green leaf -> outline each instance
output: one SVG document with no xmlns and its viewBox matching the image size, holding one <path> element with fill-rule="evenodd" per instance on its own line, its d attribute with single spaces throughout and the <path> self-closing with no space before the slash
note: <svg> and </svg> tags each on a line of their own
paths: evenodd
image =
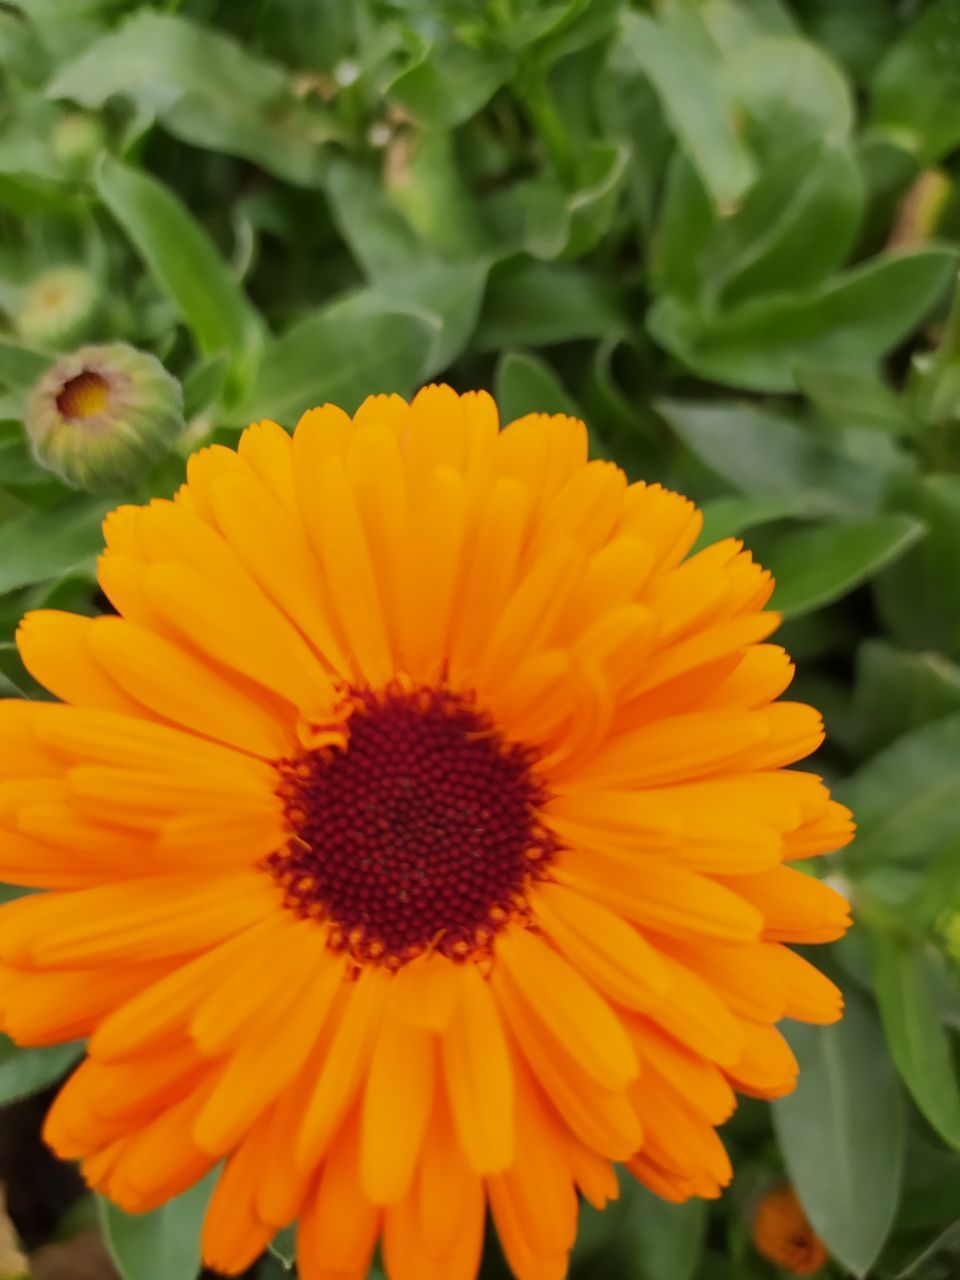
<svg viewBox="0 0 960 1280">
<path fill-rule="evenodd" d="M 952 1223 L 941 1232 L 897 1274 L 896 1280 L 926 1280 L 933 1276 L 943 1277 L 952 1274 L 942 1269 L 932 1272 L 926 1269 L 926 1264 L 938 1261 L 946 1265 L 960 1263 L 960 1219 Z"/>
<path fill-rule="evenodd" d="M 4 1105 L 40 1091 L 61 1078 L 82 1053 L 82 1046 L 78 1043 L 61 1044 L 42 1048 L 20 1048 L 5 1036 L 0 1036 L 0 1105 Z"/>
<path fill-rule="evenodd" d="M 872 126 L 887 132 L 901 145 L 917 153 L 927 165 L 952 150 L 960 139 L 960 10 L 955 0 L 936 0 L 923 13 L 902 39 L 890 48 L 877 71 L 873 84 Z"/>
<path fill-rule="evenodd" d="M 700 1260 L 706 1223 L 705 1203 L 697 1199 L 678 1205 L 667 1203 L 644 1188 L 625 1172 L 620 1175 L 621 1197 L 601 1212 L 582 1205 L 577 1240 L 573 1254 L 575 1274 L 616 1277 L 632 1280 L 691 1280 Z"/>
<path fill-rule="evenodd" d="M 672 430 L 702 462 L 744 494 L 765 498 L 777 497 L 809 505 L 810 512 L 849 514 L 852 507 L 872 507 L 878 500 L 886 482 L 883 473 L 856 464 L 786 418 L 748 403 L 725 401 L 660 400 L 655 406 Z"/>
<path fill-rule="evenodd" d="M 285 1228 L 275 1236 L 269 1247 L 271 1254 L 279 1260 L 285 1270 L 290 1271 L 296 1262 L 296 1228 L 294 1224 Z"/>
<path fill-rule="evenodd" d="M 440 130 L 427 130 L 406 139 L 402 149 L 398 148 L 385 176 L 385 189 L 391 201 L 401 212 L 424 246 L 446 261 L 462 261 L 475 258 L 486 250 L 486 236 L 479 220 L 476 206 L 461 176 L 459 160 L 450 133 Z"/>
<path fill-rule="evenodd" d="M 816 505 L 802 494 L 785 493 L 781 496 L 768 497 L 744 497 L 722 498 L 706 502 L 702 507 L 703 525 L 696 545 L 699 549 L 727 537 L 741 534 L 755 527 L 781 520 L 810 516 L 817 513 Z"/>
<path fill-rule="evenodd" d="M 846 261 L 859 227 L 864 198 L 862 178 L 849 147 L 817 139 L 779 148 L 736 212 L 719 223 L 704 256 L 705 288 L 727 307 L 761 294 L 781 294 L 817 286 Z"/>
<path fill-rule="evenodd" d="M 795 377 L 800 391 L 829 419 L 837 424 L 901 434 L 908 432 L 912 425 L 909 413 L 895 392 L 886 385 L 876 371 L 838 370 L 802 363 L 795 370 Z"/>
<path fill-rule="evenodd" d="M 39 466 L 32 455 L 23 425 L 18 421 L 0 421 L 0 485 L 16 489 L 23 486 L 49 485 L 52 479 L 51 474 Z"/>
<path fill-rule="evenodd" d="M 867 757 L 886 747 L 899 736 L 943 717 L 960 711 L 960 668 L 940 653 L 903 652 L 883 640 L 867 639 L 857 652 L 854 700 L 859 729 L 857 734 L 859 753 Z"/>
<path fill-rule="evenodd" d="M 183 1194 L 154 1211 L 141 1215 L 129 1215 L 107 1200 L 100 1200 L 102 1226 L 110 1254 L 123 1280 L 194 1280 L 201 1268 L 200 1237 L 202 1222 L 217 1174 L 215 1172 Z"/>
<path fill-rule="evenodd" d="M 725 63 L 724 74 L 730 95 L 740 104 L 747 138 L 762 151 L 769 163 L 787 139 L 794 142 L 815 137 L 833 145 L 850 137 L 854 120 L 855 106 L 850 87 L 839 68 L 820 48 L 808 41 L 789 36 L 763 36 L 747 42 Z"/>
<path fill-rule="evenodd" d="M 617 1240 L 616 1255 L 638 1280 L 690 1280 L 696 1270 L 702 1248 L 706 1224 L 706 1207 L 703 1201 L 695 1200 L 679 1205 L 667 1203 L 640 1187 L 630 1200 L 623 1233 Z"/>
<path fill-rule="evenodd" d="M 628 147 L 611 143 L 599 142 L 592 144 L 585 154 L 577 176 L 577 189 L 567 199 L 566 206 L 570 219 L 570 229 L 563 255 L 569 259 L 582 256 L 596 245 L 608 230 L 616 209 L 622 182 L 627 174 L 632 155 Z"/>
<path fill-rule="evenodd" d="M 531 413 L 563 414 L 582 419 L 582 412 L 549 365 L 538 357 L 522 352 L 506 352 L 500 357 L 495 374 L 495 397 L 503 421 L 508 422 Z"/>
<path fill-rule="evenodd" d="M 487 351 L 523 347 L 547 346 L 582 338 L 598 338 L 622 331 L 624 324 L 617 301 L 608 281 L 572 268 L 532 262 L 495 271 L 491 277 L 475 341 L 478 350 Z"/>
<path fill-rule="evenodd" d="M 927 959 L 921 947 L 881 928 L 873 934 L 875 953 L 875 990 L 886 1036 L 894 1062 L 921 1112 L 944 1140 L 960 1150 L 960 1086 L 948 1036 L 942 1025 L 927 969 Z"/>
<path fill-rule="evenodd" d="M 676 34 L 651 18 L 635 12 L 627 12 L 622 16 L 619 40 L 622 62 L 627 55 L 649 79 L 661 100 L 665 112 L 673 126 L 680 144 L 698 170 L 715 203 L 722 208 L 730 206 L 743 195 L 754 176 L 752 160 L 735 131 L 731 101 L 720 82 L 711 59 L 695 44 L 681 40 Z"/>
<path fill-rule="evenodd" d="M 950 474 L 930 474 L 905 482 L 896 496 L 897 507 L 922 520 L 928 527 L 928 535 L 919 546 L 876 580 L 874 590 L 878 610 L 885 626 L 902 645 L 918 649 L 938 649 L 953 656 L 960 652 L 960 576 L 956 571 L 957 548 L 960 544 L 960 478 Z"/>
<path fill-rule="evenodd" d="M 909 517 L 896 515 L 880 515 L 869 519 L 822 524 L 815 528 L 786 532 L 765 553 L 764 563 L 778 584 L 771 605 L 788 617 L 796 616 L 841 598 L 902 555 L 925 534 L 925 525 Z"/>
<path fill-rule="evenodd" d="M 251 393 L 232 413 L 233 420 L 245 422 L 267 417 L 293 425 L 305 410 L 330 401 L 352 412 L 366 396 L 383 392 L 408 392 L 420 382 L 437 336 L 437 324 L 429 317 L 398 309 L 368 293 L 336 302 L 307 317 L 266 348 Z"/>
<path fill-rule="evenodd" d="M 375 283 L 371 289 L 386 308 L 405 312 L 414 311 L 433 329 L 434 341 L 418 377 L 421 382 L 448 368 L 470 342 L 478 322 L 488 277 L 489 263 L 485 260 L 461 263 L 448 263 L 436 260 L 413 270 L 403 269 Z"/>
<path fill-rule="evenodd" d="M 29 388 L 38 379 L 54 360 L 55 356 L 24 346 L 4 337 L 0 337 L 0 384 L 13 388 Z"/>
<path fill-rule="evenodd" d="M 700 311 L 674 297 L 661 296 L 648 312 L 647 323 L 653 338 L 700 375 L 728 385 L 770 392 L 795 390 L 794 368 L 803 361 L 833 368 L 870 368 L 911 334 L 943 294 L 955 271 L 957 251 L 949 246 L 929 246 L 913 251 L 885 254 L 831 278 L 815 290 L 801 294 L 754 299 L 726 311 Z"/>
<path fill-rule="evenodd" d="M 32 25 L 25 21 L 19 13 L 3 11 L 0 15 L 0 63 L 17 78 L 36 86 L 48 77 L 50 69 L 50 58 Z"/>
<path fill-rule="evenodd" d="M 747 41 L 761 35 L 795 35 L 798 31 L 795 20 L 786 7 L 784 0 L 702 0 L 702 12 L 703 20 L 713 40 L 726 56 L 741 50 Z"/>
<path fill-rule="evenodd" d="M 487 254 L 467 261 L 448 262 L 427 248 L 398 210 L 389 201 L 371 172 L 348 161 L 337 161 L 331 168 L 328 185 L 332 216 L 381 301 L 396 310 L 420 312 L 437 326 L 436 344 L 421 376 L 427 378 L 446 368 L 460 354 L 474 333 L 491 263 Z"/>
<path fill-rule="evenodd" d="M 512 58 L 502 55 L 491 56 L 462 44 L 448 44 L 437 49 L 425 44 L 414 63 L 403 70 L 386 86 L 384 93 L 422 125 L 443 128 L 455 128 L 475 115 L 507 80 L 513 68 Z"/>
<path fill-rule="evenodd" d="M 226 354 L 222 352 L 201 360 L 188 372 L 183 381 L 184 417 L 188 422 L 211 406 L 218 399 L 224 388 L 229 366 L 229 360 Z"/>
<path fill-rule="evenodd" d="M 898 31 L 898 16 L 888 0 L 846 0 L 839 6 L 832 0 L 807 0 L 805 16 L 807 26 L 813 38 L 860 82 L 865 83 L 871 76 L 880 60 L 895 42 Z"/>
<path fill-rule="evenodd" d="M 708 192 L 695 168 L 686 155 L 678 151 L 668 166 L 660 214 L 651 246 L 650 269 L 652 285 L 657 293 L 681 297 L 695 303 L 702 291 L 703 283 L 700 260 L 719 222 Z"/>
<path fill-rule="evenodd" d="M 124 94 L 147 116 L 156 115 L 170 132 L 188 143 L 244 157 L 286 180 L 306 186 L 318 186 L 326 164 L 324 145 L 339 134 L 327 112 L 297 100 L 291 76 L 281 68 L 258 58 L 231 37 L 181 17 L 141 9 L 114 30 L 107 32 L 62 66 L 46 91 L 49 97 L 70 99 L 91 108 L 101 108 L 113 95 Z"/>
<path fill-rule="evenodd" d="M 921 866 L 942 849 L 960 839 L 960 807 L 956 804 L 960 788 L 960 715 L 952 715 L 901 737 L 837 787 L 838 798 L 853 808 L 858 820 L 858 837 L 844 857 L 853 869 L 893 863 Z"/>
<path fill-rule="evenodd" d="M 53 510 L 31 510 L 4 523 L 0 550 L 0 594 L 40 581 L 61 576 L 75 569 L 93 569 L 93 559 L 103 546 L 101 527 L 102 519 L 115 503 L 85 498 L 71 498 Z"/>
<path fill-rule="evenodd" d="M 788 1023 L 785 1033 L 800 1065 L 799 1080 L 795 1092 L 772 1103 L 774 1124 L 790 1177 L 814 1228 L 835 1258 L 860 1278 L 868 1274 L 887 1237 L 899 1202 L 903 1163 L 904 1117 L 898 1082 L 876 1016 L 861 997 L 849 991 L 845 1016 L 838 1024 L 824 1028 Z"/>
<path fill-rule="evenodd" d="M 247 355 L 260 341 L 261 322 L 208 235 L 174 193 L 152 176 L 128 167 L 111 158 L 104 158 L 96 173 L 97 193 L 132 241 L 157 284 L 175 304 L 205 356 L 227 351 L 235 361 Z"/>
<path fill-rule="evenodd" d="M 499 233 L 504 257 L 509 249 L 521 249 L 535 257 L 550 261 L 559 257 L 569 260 L 581 257 L 601 241 L 618 211 L 624 182 L 635 177 L 634 155 L 628 143 L 593 142 L 583 151 L 565 185 L 554 175 L 539 173 L 531 178 L 524 178 L 487 199 L 484 208 Z"/>
</svg>

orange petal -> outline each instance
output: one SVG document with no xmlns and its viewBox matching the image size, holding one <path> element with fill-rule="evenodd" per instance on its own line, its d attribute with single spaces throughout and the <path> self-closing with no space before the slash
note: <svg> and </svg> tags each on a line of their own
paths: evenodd
<svg viewBox="0 0 960 1280">
<path fill-rule="evenodd" d="M 765 923 L 764 938 L 769 941 L 794 942 L 829 942 L 841 937 L 850 924 L 850 908 L 845 898 L 833 888 L 814 877 L 788 867 L 779 867 L 767 871 L 732 878 L 726 882 L 737 893 L 763 913 Z"/>
<path fill-rule="evenodd" d="M 852 812 L 845 806 L 831 800 L 824 812 L 815 819 L 787 836 L 784 845 L 784 858 L 789 859 L 799 859 L 831 852 L 841 849 L 853 839 L 855 831 Z"/>
<path fill-rule="evenodd" d="M 596 984 L 608 997 L 629 1008 L 643 1009 L 660 1000 L 669 990 L 669 977 L 656 952 L 637 931 L 616 914 L 559 884 L 544 884 L 531 894 L 531 906 L 535 917 L 556 945 L 588 980 Z"/>
<path fill-rule="evenodd" d="M 786 1000 L 784 1014 L 790 1018 L 818 1024 L 828 1024 L 837 1021 L 842 1015 L 844 1003 L 842 993 L 828 978 L 805 959 L 789 948 L 781 945 L 764 945 L 764 963 L 774 973 L 784 989 Z"/>
<path fill-rule="evenodd" d="M 660 786 L 709 775 L 749 754 L 753 757 L 771 733 L 764 712 L 692 712 L 656 722 L 623 734 L 607 743 L 582 769 L 580 777 L 598 790 Z"/>
<path fill-rule="evenodd" d="M 588 981 L 554 950 L 528 929 L 515 928 L 507 931 L 498 941 L 496 961 L 521 998 L 531 1019 L 539 1024 L 556 1043 L 558 1048 L 603 1087 L 617 1090 L 636 1077 L 638 1066 L 634 1050 L 619 1018 Z"/>
<path fill-rule="evenodd" d="M 241 691 L 236 681 L 229 680 L 170 642 L 120 618 L 104 617 L 92 621 L 87 641 L 98 662 L 139 705 L 196 732 L 268 759 L 284 758 L 294 745 L 290 726 L 285 727 L 258 702 Z"/>
<path fill-rule="evenodd" d="M 384 1205 L 400 1200 L 409 1185 L 420 1150 L 433 1099 L 435 1063 L 434 1039 L 431 1033 L 410 1025 L 391 1010 L 383 1022 L 374 1050 L 362 1106 L 360 1173 L 364 1192 L 373 1203 Z"/>
<path fill-rule="evenodd" d="M 206 1265 L 226 1274 L 236 1274 L 249 1268 L 266 1248 L 275 1233 L 274 1227 L 261 1221 L 255 1210 L 255 1190 L 259 1167 L 265 1155 L 270 1136 L 269 1128 L 261 1126 L 252 1131 L 228 1159 L 214 1189 L 204 1220 L 201 1242 L 202 1259 Z"/>
<path fill-rule="evenodd" d="M 736 1065 L 725 1067 L 725 1073 L 739 1091 L 763 1098 L 775 1098 L 790 1092 L 795 1085 L 799 1069 L 795 1057 L 781 1033 L 771 1026 L 764 1026 L 745 1020 L 740 1020 L 744 1047 Z"/>
<path fill-rule="evenodd" d="M 577 1136 L 588 1146 L 611 1160 L 627 1159 L 640 1146 L 641 1128 L 625 1094 L 601 1088 L 568 1057 L 557 1053 L 555 1043 L 541 1032 L 529 1017 L 527 1007 L 512 988 L 495 969 L 492 982 L 498 1002 L 508 1023 L 519 1053 L 526 1062 L 559 1113 Z"/>
<path fill-rule="evenodd" d="M 140 880 L 56 894 L 31 896 L 0 907 L 0 957 L 8 963 L 44 967 L 69 967 L 158 960 L 190 954 L 234 936 L 264 917 L 274 908 L 275 894 L 265 877 L 252 873 L 198 880 L 193 876 L 154 876 L 147 891 Z"/>
<path fill-rule="evenodd" d="M 514 1112 L 513 1071 L 497 1005 L 487 983 L 469 962 L 458 972 L 457 1003 L 455 1013 L 442 1038 L 442 1061 L 454 1119 L 460 1139 L 472 1168 L 479 1174 L 504 1169 L 514 1156 Z"/>
<path fill-rule="evenodd" d="M 578 889 L 640 924 L 664 933 L 740 942 L 758 941 L 765 919 L 757 908 L 738 895 L 735 887 L 743 877 L 731 878 L 729 887 L 710 877 L 700 875 L 656 858 L 630 857 L 610 848 L 601 853 L 566 850 L 557 858 L 555 874 L 558 881 Z"/>
<path fill-rule="evenodd" d="M 17 646 L 24 665 L 30 674 L 59 699 L 74 705 L 109 709 L 136 716 L 144 714 L 144 708 L 122 688 L 100 664 L 87 646 L 97 620 L 54 610 L 40 610 L 27 613 L 21 622 L 16 635 Z"/>
<path fill-rule="evenodd" d="M 367 967 L 347 992 L 328 1054 L 324 1061 L 304 1116 L 296 1150 L 296 1164 L 305 1171 L 316 1165 L 361 1088 L 390 989 L 391 977 L 379 968 Z"/>
<path fill-rule="evenodd" d="M 300 1219 L 297 1240 L 298 1273 L 305 1280 L 329 1280 L 338 1274 L 349 1278 L 366 1276 L 380 1225 L 381 1211 L 366 1198 L 360 1182 L 359 1163 L 359 1120 L 351 1115 L 333 1141 L 314 1196 L 308 1203 Z"/>
</svg>

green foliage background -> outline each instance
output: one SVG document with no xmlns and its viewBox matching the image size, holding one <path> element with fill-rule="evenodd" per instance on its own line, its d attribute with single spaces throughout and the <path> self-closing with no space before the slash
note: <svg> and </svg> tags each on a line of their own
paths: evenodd
<svg viewBox="0 0 960 1280">
<path fill-rule="evenodd" d="M 848 992 L 849 1015 L 838 1027 L 788 1032 L 803 1067 L 797 1094 L 769 1108 L 746 1101 L 725 1130 L 738 1175 L 722 1203 L 672 1208 L 634 1189 L 603 1216 L 585 1212 L 572 1274 L 626 1280 L 763 1280 L 777 1273 L 751 1250 L 748 1226 L 757 1195 L 787 1174 L 833 1256 L 825 1274 L 945 1280 L 960 1273 L 960 983 L 960 306 L 951 305 L 960 249 L 960 0 L 484 0 L 167 0 L 20 0 L 0 4 L 0 419 L 0 685 L 5 695 L 41 696 L 17 661 L 11 635 L 23 610 L 45 604 L 97 612 L 92 563 L 106 506 L 173 491 L 189 449 L 265 415 L 291 426 L 304 408 L 331 399 L 352 410 L 369 391 L 410 390 L 430 378 L 495 390 L 505 418 L 536 409 L 573 412 L 589 421 L 595 452 L 684 491 L 706 506 L 706 538 L 739 533 L 777 576 L 784 642 L 799 660 L 795 692 L 825 709 L 831 739 L 819 762 L 860 820 L 859 841 L 827 867 L 853 895 L 858 925 L 845 942 L 816 953 Z M 79 264 L 96 277 L 101 301 L 85 337 L 123 339 L 156 353 L 184 384 L 189 423 L 181 448 L 109 501 L 68 491 L 30 459 L 20 422 L 26 390 L 56 353 L 24 335 L 23 290 L 43 268 Z M 126 1280 L 192 1280 L 201 1189 L 157 1214 L 135 1221 L 104 1207 L 104 1220 Z M 0 1098 L 11 1099 L 58 1076 L 71 1052 L 16 1051 L 0 1045 Z M 289 1250 L 282 1240 L 256 1276 L 280 1277 Z M 505 1274 L 492 1244 L 483 1276 Z"/>
</svg>

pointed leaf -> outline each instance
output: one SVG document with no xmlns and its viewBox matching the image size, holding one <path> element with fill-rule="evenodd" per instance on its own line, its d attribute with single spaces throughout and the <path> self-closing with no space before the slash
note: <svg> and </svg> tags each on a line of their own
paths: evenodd
<svg viewBox="0 0 960 1280">
<path fill-rule="evenodd" d="M 788 1023 L 785 1032 L 800 1065 L 799 1082 L 793 1094 L 772 1103 L 774 1125 L 792 1182 L 815 1229 L 835 1257 L 859 1278 L 868 1274 L 888 1235 L 899 1203 L 903 1163 L 904 1117 L 900 1090 L 878 1020 L 863 998 L 850 992 L 843 1020 L 830 1028 Z"/>
<path fill-rule="evenodd" d="M 876 994 L 890 1051 L 900 1074 L 921 1111 L 943 1139 L 956 1149 L 960 1149 L 960 1085 L 947 1032 L 941 1022 L 927 966 L 927 958 L 917 945 L 886 930 L 874 933 Z"/>
<path fill-rule="evenodd" d="M 420 381 L 437 336 L 437 325 L 431 318 L 400 309 L 368 293 L 337 302 L 305 318 L 266 349 L 251 393 L 231 414 L 234 421 L 245 423 L 267 416 L 292 426 L 305 410 L 330 401 L 352 412 L 367 395 L 383 392 L 410 392 Z"/>
<path fill-rule="evenodd" d="M 765 553 L 764 562 L 778 583 L 771 605 L 788 617 L 797 616 L 842 597 L 902 555 L 925 534 L 925 525 L 909 517 L 897 515 L 883 515 L 864 520 L 829 523 L 813 528 L 787 532 Z"/>
<path fill-rule="evenodd" d="M 102 1224 L 109 1251 L 123 1280 L 194 1280 L 201 1268 L 200 1235 L 203 1218 L 217 1174 L 211 1174 L 188 1191 L 154 1211 L 143 1215 L 130 1215 L 103 1198 L 100 1202 Z"/>
<path fill-rule="evenodd" d="M 151 175 L 126 166 L 109 157 L 103 160 L 95 176 L 98 194 L 130 238 L 155 280 L 177 307 L 206 356 L 226 350 L 236 360 L 259 342 L 261 321 L 227 267 L 205 230 L 198 224 L 177 196 Z"/>
</svg>

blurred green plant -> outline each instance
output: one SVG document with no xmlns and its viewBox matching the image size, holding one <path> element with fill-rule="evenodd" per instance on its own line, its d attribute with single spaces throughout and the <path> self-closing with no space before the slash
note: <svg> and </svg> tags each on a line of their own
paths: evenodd
<svg viewBox="0 0 960 1280">
<path fill-rule="evenodd" d="M 776 573 L 785 642 L 798 659 L 797 693 L 826 708 L 830 740 L 820 764 L 858 814 L 861 836 L 829 869 L 855 901 L 857 928 L 828 961 L 850 1000 L 847 1020 L 828 1031 L 800 1027 L 792 1041 L 803 1066 L 799 1091 L 771 1109 L 745 1102 L 725 1130 L 738 1178 L 719 1205 L 665 1206 L 632 1185 L 606 1215 L 585 1214 L 572 1274 L 627 1280 L 761 1280 L 778 1274 L 749 1245 L 757 1192 L 787 1174 L 833 1258 L 824 1274 L 947 1280 L 960 1270 L 960 1090 L 957 1071 L 960 964 L 960 301 L 949 305 L 960 264 L 960 6 L 957 0 L 496 0 L 166 0 L 15 0 L 0 5 L 0 426 L 0 692 L 42 697 L 17 660 L 12 633 L 24 609 L 49 604 L 97 612 L 93 565 L 105 506 L 173 491 L 184 461 L 174 452 L 104 501 L 78 497 L 31 457 L 21 424 L 28 390 L 61 353 L 83 340 L 128 342 L 154 354 L 182 384 L 187 424 L 181 452 L 268 415 L 290 426 L 304 408 L 328 399 L 352 408 L 369 392 L 412 389 L 427 378 L 495 388 L 505 418 L 538 409 L 584 415 L 597 453 L 688 493 L 705 507 L 705 538 L 739 534 Z M 190 1280 L 203 1188 L 142 1220 L 102 1210 L 113 1253 L 125 1280 Z M 19 1051 L 0 1045 L 0 1100 L 44 1086 L 71 1062 L 65 1050 Z M 89 284 L 89 305 L 51 311 L 40 284 L 52 270 Z M 259 1279 L 284 1274 L 290 1241 L 279 1240 Z M 484 1280 L 505 1274 L 490 1249 Z"/>
</svg>

